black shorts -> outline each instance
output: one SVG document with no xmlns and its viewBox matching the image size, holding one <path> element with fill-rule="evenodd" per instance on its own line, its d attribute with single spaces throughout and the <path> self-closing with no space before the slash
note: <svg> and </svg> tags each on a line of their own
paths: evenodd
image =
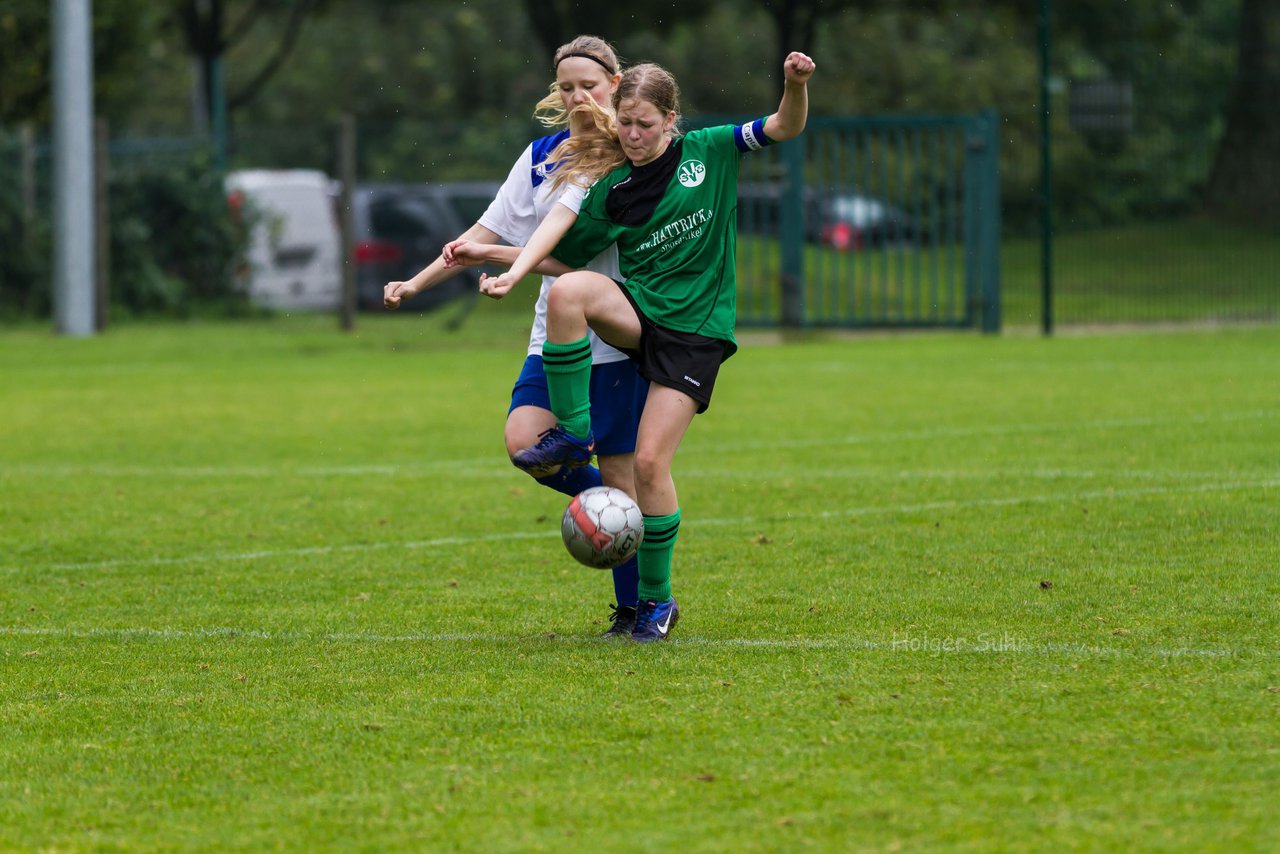
<svg viewBox="0 0 1280 854">
<path fill-rule="evenodd" d="M 646 316 L 625 286 L 615 281 L 637 315 L 642 327 L 638 349 L 616 347 L 637 362 L 640 374 L 651 382 L 678 390 L 693 398 L 698 404 L 698 413 L 705 412 L 709 406 L 719 367 L 736 349 L 731 342 L 694 333 L 676 331 L 659 325 Z"/>
</svg>

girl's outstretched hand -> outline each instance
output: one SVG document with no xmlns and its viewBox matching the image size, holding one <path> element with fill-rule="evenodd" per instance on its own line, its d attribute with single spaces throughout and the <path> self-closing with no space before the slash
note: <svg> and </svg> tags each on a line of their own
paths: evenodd
<svg viewBox="0 0 1280 854">
<path fill-rule="evenodd" d="M 816 68 L 816 63 L 806 54 L 799 52 L 791 52 L 784 62 L 784 77 L 787 83 L 806 84 Z"/>
<path fill-rule="evenodd" d="M 448 243 L 443 247 L 442 252 L 446 268 L 462 266 L 474 266 L 485 262 L 486 258 L 485 254 L 487 246 L 464 239 L 458 239 Z"/>
<path fill-rule="evenodd" d="M 384 286 L 384 307 L 389 310 L 398 310 L 403 300 L 410 298 L 418 293 L 407 283 L 400 281 L 393 281 Z"/>
<path fill-rule="evenodd" d="M 498 276 L 490 276 L 482 274 L 479 281 L 479 287 L 480 293 L 496 300 L 502 299 L 518 282 L 509 271 Z"/>
</svg>

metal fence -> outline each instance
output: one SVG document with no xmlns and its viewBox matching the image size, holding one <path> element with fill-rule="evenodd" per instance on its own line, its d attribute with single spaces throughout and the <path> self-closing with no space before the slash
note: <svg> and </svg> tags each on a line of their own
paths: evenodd
<svg viewBox="0 0 1280 854">
<path fill-rule="evenodd" d="M 1004 297 L 1007 323 L 1041 325 L 1044 315 L 1041 231 L 1047 212 L 1052 239 L 1048 255 L 1049 315 L 1054 326 L 1280 320 L 1280 222 L 1273 202 L 1269 218 L 1212 197 L 1212 182 L 1220 151 L 1232 109 L 1243 110 L 1244 123 L 1263 128 L 1262 116 L 1274 113 L 1275 103 L 1231 103 L 1238 79 L 1239 11 L 1224 4 L 1115 6 L 1106 26 L 1083 26 L 1063 3 L 1050 21 L 1055 38 L 1046 42 L 1050 169 L 1044 185 L 1038 169 L 1011 168 L 1005 180 Z M 1001 108 L 1021 147 L 1041 150 L 1038 97 Z M 1280 170 L 1280 148 L 1257 176 L 1261 183 Z M 1167 52 L 1171 34 L 1181 33 L 1184 46 L 1176 58 Z"/>
<path fill-rule="evenodd" d="M 866 327 L 1038 325 L 1043 314 L 1037 182 L 1018 161 L 1027 159 L 1026 130 L 1036 122 L 1025 114 L 917 117 L 813 117 L 803 138 L 744 159 L 739 214 L 740 313 L 743 324 Z M 1221 123 L 1174 96 L 1138 73 L 1129 81 L 1060 78 L 1053 91 L 1052 307 L 1056 325 L 1280 320 L 1280 232 L 1273 226 L 1205 213 L 1202 202 L 1222 132 Z M 508 157 L 457 155 L 448 145 L 469 141 L 460 124 L 457 133 L 388 133 L 385 127 L 361 127 L 360 176 L 368 180 L 425 180 L 441 166 L 467 160 L 465 177 L 500 179 L 510 156 L 536 128 L 506 128 L 496 143 Z M 9 209 L 48 219 L 51 170 L 45 134 L 0 131 L 0 172 Z M 336 127 L 320 125 L 288 132 L 309 142 L 304 154 L 267 156 L 277 135 L 264 128 L 241 128 L 230 166 L 308 166 L 333 171 Z M 207 148 L 202 139 L 111 140 L 108 163 L 111 172 L 164 168 Z"/>
<path fill-rule="evenodd" d="M 824 327 L 976 327 L 992 333 L 1000 327 L 1000 216 L 996 119 L 992 113 L 970 116 L 915 116 L 812 119 L 802 138 L 745 158 L 739 192 L 739 318 L 743 324 Z"/>
</svg>

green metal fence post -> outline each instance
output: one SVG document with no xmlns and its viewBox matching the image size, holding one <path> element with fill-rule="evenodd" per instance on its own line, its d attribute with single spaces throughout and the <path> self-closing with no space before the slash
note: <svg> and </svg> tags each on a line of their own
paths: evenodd
<svg viewBox="0 0 1280 854">
<path fill-rule="evenodd" d="M 1053 229 L 1052 220 L 1052 175 L 1050 87 L 1051 39 L 1051 0 L 1041 0 L 1039 12 L 1040 73 L 1041 153 L 1041 271 L 1042 333 L 1047 336 L 1052 334 L 1054 324 L 1052 270 Z"/>
<path fill-rule="evenodd" d="M 783 326 L 800 327 L 805 323 L 804 277 L 804 260 L 803 253 L 805 205 L 804 142 L 802 138 L 782 143 L 779 153 L 786 177 L 781 200 L 780 245 L 781 279 L 781 321 Z"/>
<path fill-rule="evenodd" d="M 812 328 L 839 326 L 963 327 L 997 333 L 1001 325 L 999 117 L 993 111 L 978 114 L 813 118 L 802 138 L 771 147 L 767 154 L 744 161 L 738 211 L 741 230 L 739 323 Z"/>
<path fill-rule="evenodd" d="M 1000 200 L 997 135 L 998 119 L 994 111 L 984 111 L 969 121 L 965 129 L 964 202 L 964 268 L 966 303 L 965 324 L 979 327 L 985 333 L 999 332 L 1001 320 L 1000 301 Z"/>
<path fill-rule="evenodd" d="M 963 235 L 964 249 L 963 253 L 964 325 L 970 327 L 977 325 L 977 316 L 981 310 L 982 292 L 980 285 L 983 266 L 982 260 L 983 246 L 983 215 L 984 205 L 982 197 L 983 176 L 986 172 L 980 159 L 986 147 L 986 137 L 981 117 L 971 117 L 965 121 L 963 135 Z"/>
<path fill-rule="evenodd" d="M 981 327 L 983 332 L 989 334 L 999 333 L 1001 326 L 1001 233 L 1002 229 L 1000 180 L 999 171 L 999 117 L 993 109 L 983 112 L 986 126 L 986 143 L 983 153 L 982 186 L 983 212 L 983 229 L 981 279 L 981 292 L 982 304 Z"/>
</svg>

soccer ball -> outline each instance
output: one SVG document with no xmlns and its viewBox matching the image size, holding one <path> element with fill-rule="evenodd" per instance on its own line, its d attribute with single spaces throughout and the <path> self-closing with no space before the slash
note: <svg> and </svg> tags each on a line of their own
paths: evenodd
<svg viewBox="0 0 1280 854">
<path fill-rule="evenodd" d="M 601 486 L 584 490 L 572 499 L 562 516 L 562 538 L 570 554 L 578 561 L 593 568 L 608 569 L 624 562 L 634 555 L 643 539 L 643 516 L 636 502 L 622 490 L 614 487 Z"/>
</svg>

